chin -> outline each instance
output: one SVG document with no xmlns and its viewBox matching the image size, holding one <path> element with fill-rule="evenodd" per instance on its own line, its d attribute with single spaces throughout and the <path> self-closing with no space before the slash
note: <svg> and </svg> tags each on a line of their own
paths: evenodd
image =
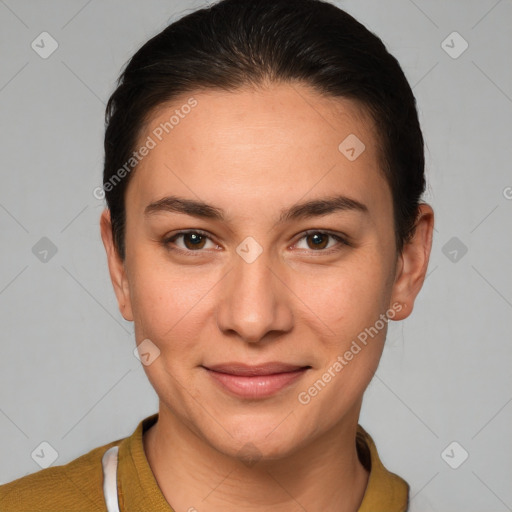
<svg viewBox="0 0 512 512">
<path fill-rule="evenodd" d="M 226 430 L 219 427 L 221 431 L 211 432 L 205 436 L 210 445 L 227 456 L 247 462 L 258 460 L 275 460 L 285 458 L 297 450 L 306 433 L 297 432 L 287 424 L 287 414 L 275 414 L 259 417 L 255 414 L 248 414 L 244 416 L 239 415 L 232 421 L 224 421 L 222 425 Z"/>
</svg>

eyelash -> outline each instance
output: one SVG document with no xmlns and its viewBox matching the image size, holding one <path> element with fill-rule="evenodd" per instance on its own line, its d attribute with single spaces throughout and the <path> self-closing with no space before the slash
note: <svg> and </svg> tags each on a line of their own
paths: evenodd
<svg viewBox="0 0 512 512">
<path fill-rule="evenodd" d="M 334 239 L 338 242 L 338 246 L 327 249 L 310 250 L 310 252 L 322 254 L 331 254 L 340 251 L 345 246 L 351 247 L 352 245 L 347 239 L 339 235 L 337 235 L 329 231 L 319 230 L 306 230 L 294 245 L 298 244 L 300 241 L 308 236 L 315 234 L 327 235 Z M 184 249 L 177 247 L 173 247 L 169 246 L 179 237 L 188 234 L 198 234 L 208 239 L 213 242 L 208 234 L 201 230 L 195 229 L 193 230 L 188 230 L 180 231 L 162 240 L 162 244 L 167 250 L 176 252 L 187 255 L 194 255 L 194 253 L 201 255 L 204 251 L 200 249 L 196 251 Z"/>
</svg>

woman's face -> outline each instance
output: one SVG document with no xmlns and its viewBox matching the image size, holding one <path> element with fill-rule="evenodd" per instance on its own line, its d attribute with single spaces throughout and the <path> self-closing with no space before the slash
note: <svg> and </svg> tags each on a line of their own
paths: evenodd
<svg viewBox="0 0 512 512">
<path fill-rule="evenodd" d="M 148 146 L 126 190 L 126 262 L 108 256 L 113 280 L 123 317 L 134 321 L 137 345 L 144 341 L 145 372 L 160 398 L 161 406 L 215 449 L 234 457 L 249 447 L 264 457 L 279 459 L 331 430 L 357 422 L 362 396 L 378 365 L 386 334 L 385 316 L 399 320 L 409 314 L 415 294 L 403 280 L 403 257 L 396 255 L 391 191 L 379 168 L 376 141 L 372 125 L 355 102 L 324 98 L 302 85 L 280 84 L 261 92 L 249 88 L 233 92 L 211 91 L 194 93 L 157 110 L 139 144 Z M 266 376 L 253 376 L 248 368 L 269 363 L 291 365 L 262 368 Z M 210 369 L 216 365 L 228 365 L 217 372 Z"/>
</svg>

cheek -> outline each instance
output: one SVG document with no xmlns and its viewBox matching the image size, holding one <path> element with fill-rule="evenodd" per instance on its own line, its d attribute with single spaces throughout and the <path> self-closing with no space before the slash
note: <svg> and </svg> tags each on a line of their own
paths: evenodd
<svg viewBox="0 0 512 512">
<path fill-rule="evenodd" d="M 318 339 L 319 357 L 317 370 L 299 391 L 304 393 L 297 398 L 302 408 L 307 401 L 310 412 L 317 411 L 312 416 L 319 414 L 333 421 L 356 404 L 371 380 L 381 357 L 388 325 L 380 316 L 388 310 L 389 298 L 389 266 L 378 251 L 370 250 L 360 252 L 333 267 L 327 267 L 323 271 L 315 270 L 314 274 L 303 276 L 297 295 L 304 297 L 305 306 L 301 311 L 309 325 L 314 325 L 314 333 Z"/>
<path fill-rule="evenodd" d="M 179 408 L 181 404 L 187 404 L 187 394 L 196 394 L 191 384 L 187 384 L 190 378 L 187 372 L 200 363 L 202 354 L 200 341 L 204 323 L 199 317 L 205 317 L 204 308 L 207 304 L 207 292 L 212 287 L 198 279 L 192 279 L 168 265 L 140 265 L 140 272 L 133 273 L 136 277 L 131 283 L 132 305 L 134 317 L 135 336 L 138 343 L 148 338 L 159 350 L 158 357 L 150 364 L 143 367 L 149 380 L 159 396 L 167 403 Z M 184 392 L 186 386 L 189 393 Z"/>
<path fill-rule="evenodd" d="M 332 425 L 343 415 L 355 408 L 377 369 L 381 357 L 388 325 L 380 316 L 388 310 L 386 301 L 387 293 L 386 288 L 387 274 L 382 267 L 375 265 L 373 267 L 353 268 L 323 276 L 316 276 L 314 287 L 307 279 L 303 284 L 309 308 L 304 308 L 303 313 L 309 318 L 308 323 L 315 325 L 314 332 L 318 342 L 319 365 L 316 370 L 298 391 L 297 402 L 307 412 L 305 422 L 311 422 L 310 427 L 315 429 L 315 418 L 322 417 L 327 424 Z"/>
<path fill-rule="evenodd" d="M 130 276 L 130 294 L 137 340 L 149 338 L 163 351 L 175 353 L 193 348 L 194 340 L 200 339 L 202 323 L 200 319 L 207 316 L 206 309 L 211 308 L 212 289 L 222 276 L 217 276 L 216 272 L 205 270 L 199 272 L 198 267 L 179 267 L 165 260 L 161 255 L 157 258 L 150 252 L 140 251 L 132 261 Z"/>
<path fill-rule="evenodd" d="M 302 273 L 301 278 L 296 280 L 294 288 L 299 296 L 304 302 L 304 314 L 311 318 L 316 317 L 316 322 L 321 331 L 338 345 L 352 336 L 357 336 L 358 332 L 368 326 L 373 324 L 380 314 L 386 311 L 390 293 L 388 265 L 380 257 L 376 257 L 371 251 L 360 251 L 352 257 L 331 266 L 319 267 L 310 273 Z"/>
</svg>

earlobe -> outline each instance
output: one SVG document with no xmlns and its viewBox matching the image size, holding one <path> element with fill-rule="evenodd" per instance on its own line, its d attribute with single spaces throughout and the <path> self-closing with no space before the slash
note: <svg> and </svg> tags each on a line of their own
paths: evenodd
<svg viewBox="0 0 512 512">
<path fill-rule="evenodd" d="M 415 231 L 411 240 L 405 243 L 402 251 L 397 261 L 397 269 L 392 291 L 391 304 L 399 303 L 403 305 L 407 303 L 407 307 L 402 307 L 400 311 L 395 315 L 394 320 L 401 320 L 407 318 L 412 312 L 415 299 L 422 287 L 427 271 L 431 249 L 434 223 L 434 212 L 430 205 L 423 203 L 418 206 L 418 214 L 415 226 Z"/>
<path fill-rule="evenodd" d="M 124 263 L 119 256 L 114 243 L 112 230 L 110 213 L 109 209 L 105 209 L 102 213 L 100 219 L 100 228 L 101 236 L 106 252 L 110 277 L 118 303 L 119 309 L 124 319 L 128 321 L 133 321 L 133 316 L 132 311 L 127 277 Z"/>
</svg>

